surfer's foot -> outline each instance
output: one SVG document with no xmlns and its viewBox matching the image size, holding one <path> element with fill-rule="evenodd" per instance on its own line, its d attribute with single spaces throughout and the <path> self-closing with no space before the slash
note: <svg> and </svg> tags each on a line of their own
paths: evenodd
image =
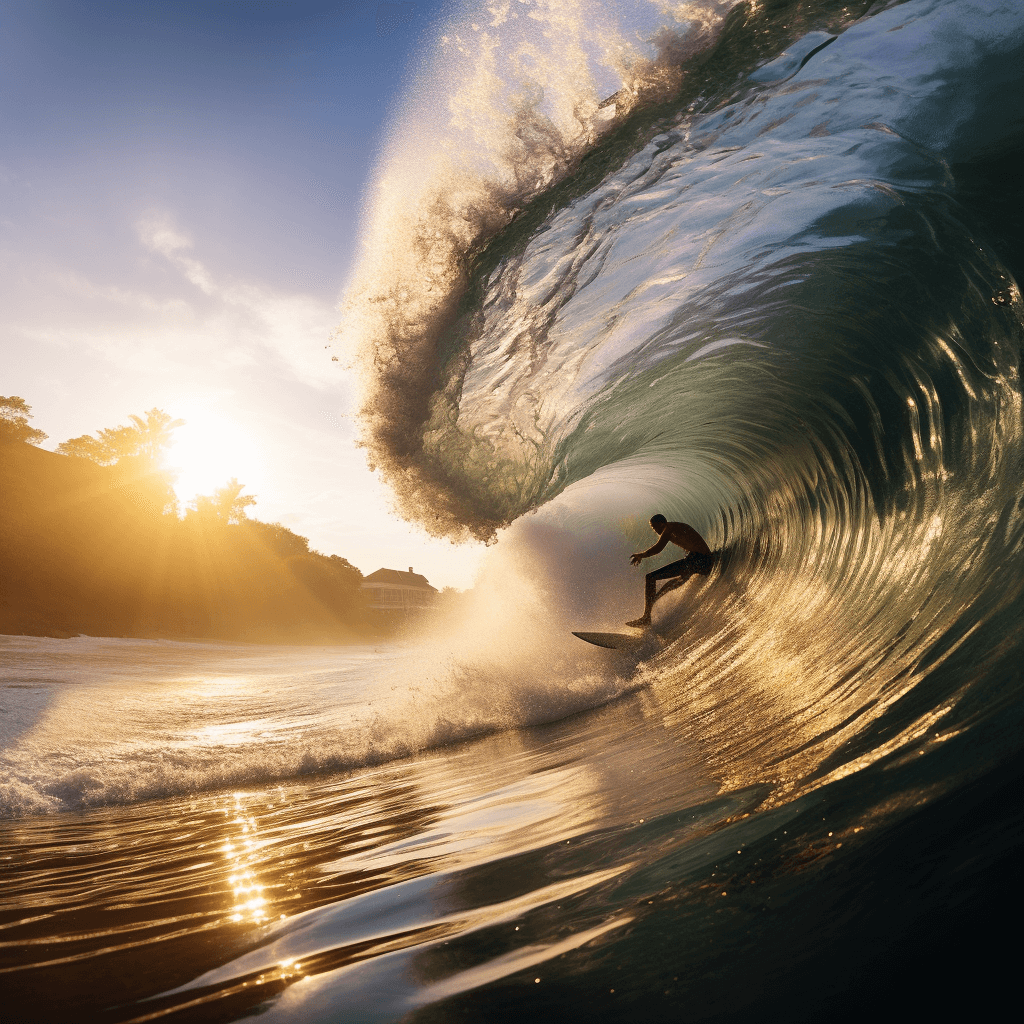
<svg viewBox="0 0 1024 1024">
<path fill-rule="evenodd" d="M 633 627 L 645 627 L 650 625 L 652 619 L 648 616 L 642 616 L 642 617 L 627 622 L 626 625 Z"/>
</svg>

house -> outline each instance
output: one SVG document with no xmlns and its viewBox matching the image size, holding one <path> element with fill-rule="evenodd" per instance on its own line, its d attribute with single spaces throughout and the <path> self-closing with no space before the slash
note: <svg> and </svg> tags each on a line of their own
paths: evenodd
<svg viewBox="0 0 1024 1024">
<path fill-rule="evenodd" d="M 364 578 L 361 585 L 367 599 L 367 607 L 373 612 L 389 617 L 412 614 L 420 611 L 432 604 L 437 592 L 422 575 L 416 574 L 410 566 L 408 572 L 384 568 L 379 569 Z"/>
</svg>

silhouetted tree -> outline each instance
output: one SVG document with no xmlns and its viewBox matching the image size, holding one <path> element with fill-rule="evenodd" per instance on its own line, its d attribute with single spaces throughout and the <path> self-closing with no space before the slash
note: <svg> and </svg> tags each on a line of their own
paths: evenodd
<svg viewBox="0 0 1024 1024">
<path fill-rule="evenodd" d="M 39 444 L 49 436 L 45 432 L 29 426 L 28 421 L 32 416 L 29 406 L 24 399 L 17 396 L 4 397 L 0 395 L 0 443 L 20 441 L 35 445 Z"/>
<path fill-rule="evenodd" d="M 179 422 L 155 408 L 123 425 L 63 443 L 58 455 L 18 443 L 5 444 L 0 462 L 0 632 L 67 635 L 211 637 L 272 642 L 316 642 L 351 639 L 369 630 L 359 570 L 340 557 L 311 551 L 308 540 L 282 526 L 248 519 L 245 511 L 256 501 L 235 478 L 211 495 L 197 497 L 184 521 L 166 511 L 176 511 L 169 475 L 158 468 Z M 22 398 L 0 398 L 0 440 L 42 440 L 46 435 L 26 425 L 31 411 Z"/>
<path fill-rule="evenodd" d="M 173 440 L 173 431 L 186 423 L 181 419 L 173 420 L 169 414 L 157 408 L 145 412 L 145 418 L 131 414 L 132 424 L 101 429 L 96 436 L 84 435 L 64 442 L 58 446 L 57 453 L 87 458 L 101 465 L 114 465 L 126 460 L 132 460 L 136 469 L 151 472 L 156 471 Z"/>
<path fill-rule="evenodd" d="M 263 545 L 282 558 L 308 555 L 310 552 L 308 539 L 295 533 L 279 523 L 266 523 L 259 520 L 250 520 L 246 519 L 247 528 L 260 540 Z"/>
<path fill-rule="evenodd" d="M 256 504 L 256 497 L 240 494 L 245 485 L 232 478 L 225 486 L 215 491 L 212 496 L 196 496 L 192 504 L 192 514 L 204 522 L 218 522 L 224 524 L 239 524 L 245 517 L 245 508 Z"/>
<path fill-rule="evenodd" d="M 56 450 L 60 454 L 85 458 L 104 466 L 116 467 L 120 485 L 130 490 L 138 503 L 160 512 L 178 515 L 178 503 L 172 487 L 177 475 L 162 466 L 163 459 L 173 440 L 173 431 L 186 423 L 181 419 L 172 419 L 170 415 L 156 407 L 144 413 L 144 417 L 130 415 L 132 424 L 100 429 L 96 436 L 84 435 L 61 443 Z"/>
</svg>

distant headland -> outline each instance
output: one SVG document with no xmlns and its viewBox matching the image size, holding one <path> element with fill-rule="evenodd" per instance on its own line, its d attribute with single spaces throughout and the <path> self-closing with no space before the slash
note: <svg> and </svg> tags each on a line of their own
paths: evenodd
<svg viewBox="0 0 1024 1024">
<path fill-rule="evenodd" d="M 256 501 L 235 478 L 211 496 L 198 496 L 182 510 L 173 490 L 174 475 L 162 468 L 162 459 L 178 422 L 157 408 L 131 419 L 131 424 L 68 440 L 53 453 L 36 447 L 47 435 L 28 424 L 31 409 L 21 397 L 0 398 L 0 633 L 61 637 L 80 635 L 219 640 L 271 643 L 351 642 L 392 630 L 369 606 L 361 572 L 343 557 L 311 551 L 308 540 L 279 524 L 248 518 L 245 510 Z"/>
</svg>

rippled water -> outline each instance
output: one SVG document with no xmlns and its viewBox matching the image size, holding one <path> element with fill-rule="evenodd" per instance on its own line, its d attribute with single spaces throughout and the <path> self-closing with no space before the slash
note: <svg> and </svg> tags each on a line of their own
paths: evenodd
<svg viewBox="0 0 1024 1024">
<path fill-rule="evenodd" d="M 915 0 L 856 8 L 824 4 L 695 5 L 639 55 L 609 8 L 548 5 L 526 30 L 498 6 L 428 69 L 385 160 L 342 330 L 366 375 L 366 445 L 407 509 L 436 532 L 495 538 L 479 581 L 455 617 L 390 648 L 280 649 L 119 641 L 3 641 L 2 968 L 21 1020 L 231 1020 L 251 1012 L 299 1021 L 562 1019 L 570 1010 L 594 1020 L 806 1019 L 988 1011 L 1012 964 L 995 930 L 1017 914 L 1011 875 L 1021 843 L 1022 408 L 1020 387 L 1021 67 L 1024 15 L 1015 3 Z M 659 602 L 651 635 L 629 654 L 586 648 L 569 630 L 617 628 L 640 611 L 642 584 L 627 555 L 653 540 L 645 522 L 654 511 L 692 523 L 722 555 L 717 570 Z M 451 124 L 412 130 L 426 107 L 449 112 Z M 602 106 L 602 83 L 614 70 L 618 91 Z"/>
</svg>

